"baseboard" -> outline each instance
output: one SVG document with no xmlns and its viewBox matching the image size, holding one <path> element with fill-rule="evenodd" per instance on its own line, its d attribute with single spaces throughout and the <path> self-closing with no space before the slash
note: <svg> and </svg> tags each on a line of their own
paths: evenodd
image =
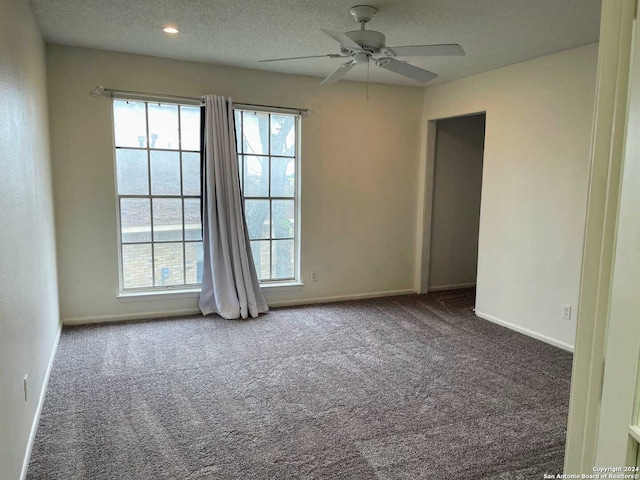
<svg viewBox="0 0 640 480">
<path fill-rule="evenodd" d="M 63 325 L 68 326 L 102 323 L 117 322 L 132 320 L 140 320 L 178 316 L 199 314 L 201 313 L 199 309 L 187 309 L 185 310 L 157 311 L 115 315 L 110 315 L 86 317 L 75 317 L 62 319 Z"/>
<path fill-rule="evenodd" d="M 570 345 L 550 337 L 546 336 L 525 328 L 500 319 L 491 315 L 480 312 L 476 309 L 475 312 L 476 316 L 491 322 L 505 327 L 551 345 L 573 353 L 574 351 L 574 347 Z"/>
<path fill-rule="evenodd" d="M 60 324 L 52 350 L 43 383 L 34 419 L 33 420 L 26 451 L 23 459 L 23 463 L 20 478 L 20 480 L 25 480 L 26 478 L 31 455 L 43 406 L 46 393 L 51 372 L 61 336 L 62 324 Z"/>
<path fill-rule="evenodd" d="M 70 326 L 103 323 L 118 322 L 132 320 L 142 320 L 178 316 L 200 314 L 200 309 L 189 309 L 187 310 L 181 310 L 146 312 L 130 314 L 97 316 L 89 317 L 76 317 L 63 319 L 63 325 Z M 269 308 L 273 308 L 337 302 L 343 301 L 392 296 L 403 295 L 416 293 L 414 289 L 404 289 L 391 291 L 373 292 L 368 293 L 325 297 L 318 297 L 305 299 L 285 300 L 274 300 L 268 301 Z"/>
<path fill-rule="evenodd" d="M 275 300 L 268 302 L 270 308 L 274 308 L 292 306 L 296 306 L 337 302 L 364 299 L 404 295 L 417 293 L 414 289 L 404 289 L 402 290 L 384 291 L 359 294 L 355 294 L 324 297 L 315 297 L 311 298 L 279 301 Z"/>
<path fill-rule="evenodd" d="M 429 287 L 428 290 L 430 292 L 434 292 L 450 290 L 462 289 L 471 288 L 476 286 L 476 285 L 475 281 L 471 283 L 467 283 L 457 284 L 438 286 Z"/>
</svg>

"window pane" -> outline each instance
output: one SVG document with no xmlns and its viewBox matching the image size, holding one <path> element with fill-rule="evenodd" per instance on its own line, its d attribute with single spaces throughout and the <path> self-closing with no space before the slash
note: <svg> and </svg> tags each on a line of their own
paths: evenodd
<svg viewBox="0 0 640 480">
<path fill-rule="evenodd" d="M 244 188 L 243 185 L 243 169 L 242 156 L 238 154 L 238 163 L 239 181 L 241 190 L 241 194 Z"/>
<path fill-rule="evenodd" d="M 270 151 L 271 155 L 295 156 L 295 117 L 288 115 L 271 115 L 271 138 Z"/>
<path fill-rule="evenodd" d="M 146 242 L 151 241 L 151 236 L 150 205 L 148 199 L 140 199 L 122 198 L 120 202 L 121 228 L 122 243 L 139 242 Z"/>
<path fill-rule="evenodd" d="M 272 207 L 273 223 L 273 238 L 293 238 L 295 229 L 294 200 L 273 200 Z"/>
<path fill-rule="evenodd" d="M 178 135 L 178 105 L 154 104 L 149 103 L 148 108 L 149 136 L 149 144 L 151 148 L 173 149 L 175 150 L 179 148 Z"/>
<path fill-rule="evenodd" d="M 116 149 L 116 156 L 117 182 L 118 193 L 121 195 L 149 195 L 147 160 L 147 152 L 143 150 Z"/>
<path fill-rule="evenodd" d="M 180 106 L 180 115 L 181 149 L 186 150 L 191 150 L 200 151 L 200 132 L 201 128 L 200 121 L 200 108 L 196 107 Z"/>
<path fill-rule="evenodd" d="M 244 181 L 245 183 L 243 192 L 246 197 L 269 197 L 269 157 L 244 156 Z"/>
<path fill-rule="evenodd" d="M 183 195 L 200 195 L 201 187 L 200 160 L 200 153 L 193 153 L 185 152 L 182 154 L 183 184 Z"/>
<path fill-rule="evenodd" d="M 256 268 L 258 279 L 261 280 L 270 278 L 270 241 L 251 241 L 251 247 L 254 264 Z"/>
<path fill-rule="evenodd" d="M 123 285 L 124 289 L 149 287 L 153 286 L 152 267 L 152 250 L 150 244 L 136 244 L 132 245 L 122 245 L 122 252 L 123 276 Z"/>
<path fill-rule="evenodd" d="M 241 124 L 242 112 L 240 111 L 234 111 L 235 128 L 236 136 L 236 151 L 240 154 L 242 151 L 242 122 Z"/>
<path fill-rule="evenodd" d="M 185 240 L 202 240 L 201 221 L 201 213 L 200 211 L 201 203 L 200 199 L 192 199 L 186 198 L 184 201 L 184 212 L 185 234 Z"/>
<path fill-rule="evenodd" d="M 273 279 L 286 279 L 294 277 L 294 240 L 274 240 L 272 243 L 272 247 L 273 251 L 272 256 L 273 263 L 272 268 L 272 275 Z"/>
<path fill-rule="evenodd" d="M 114 100 L 113 104 L 114 112 L 114 121 L 115 143 L 115 147 L 138 147 L 143 148 L 147 146 L 146 137 L 146 120 L 145 103 L 121 100 Z"/>
<path fill-rule="evenodd" d="M 270 221 L 269 200 L 245 200 L 245 211 L 248 231 L 249 231 L 249 239 L 268 239 L 270 231 Z"/>
<path fill-rule="evenodd" d="M 183 229 L 182 220 L 182 199 L 175 199 L 153 198 L 153 241 L 167 241 L 182 240 L 182 233 Z"/>
<path fill-rule="evenodd" d="M 151 191 L 153 195 L 180 195 L 180 158 L 178 152 L 155 151 L 150 151 L 151 167 Z"/>
<path fill-rule="evenodd" d="M 179 285 L 184 283 L 183 243 L 160 243 L 154 245 L 154 254 L 155 286 Z"/>
<path fill-rule="evenodd" d="M 202 242 L 190 242 L 185 244 L 186 282 L 188 284 L 198 284 L 202 282 L 203 256 L 203 247 Z"/>
<path fill-rule="evenodd" d="M 242 119 L 243 125 L 242 133 L 243 135 L 243 153 L 248 154 L 268 154 L 269 134 L 269 114 L 244 111 Z"/>
<path fill-rule="evenodd" d="M 295 192 L 295 162 L 294 158 L 271 158 L 271 196 L 276 197 L 293 197 Z"/>
<path fill-rule="evenodd" d="M 116 100 L 113 104 L 116 151 L 116 176 L 121 228 L 123 288 L 128 289 L 201 283 L 203 256 L 202 229 L 201 225 L 200 108 L 195 106 Z M 253 123 L 254 133 L 253 140 L 259 147 L 263 141 L 268 151 L 268 114 L 265 123 L 256 118 Z M 266 222 L 262 227 L 268 237 L 270 230 L 270 211 L 267 199 Z M 267 156 L 265 170 L 268 193 L 269 173 Z M 270 269 L 270 252 L 266 263 Z M 236 139 L 242 137 L 239 131 Z"/>
</svg>

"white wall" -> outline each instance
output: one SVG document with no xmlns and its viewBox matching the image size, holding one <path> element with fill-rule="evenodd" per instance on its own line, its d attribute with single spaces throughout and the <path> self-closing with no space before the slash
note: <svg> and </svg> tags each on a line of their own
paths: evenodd
<svg viewBox="0 0 640 480">
<path fill-rule="evenodd" d="M 503 322 L 568 348 L 574 343 L 575 321 L 560 320 L 561 304 L 576 306 L 586 199 L 587 169 L 595 83 L 597 45 L 589 45 L 425 89 L 373 84 L 370 102 L 365 101 L 363 84 L 345 81 L 330 87 L 320 87 L 318 79 L 62 46 L 48 46 L 49 85 L 57 231 L 61 310 L 63 319 L 127 317 L 196 310 L 196 298 L 126 303 L 117 299 L 117 248 L 110 101 L 87 95 L 97 83 L 108 87 L 194 96 L 209 92 L 229 95 L 241 102 L 313 108 L 314 114 L 303 121 L 302 182 L 302 275 L 305 287 L 266 293 L 271 302 L 298 302 L 320 298 L 411 291 L 416 287 L 415 268 L 427 269 L 418 244 L 430 236 L 429 226 L 416 221 L 425 191 L 420 139 L 427 138 L 437 119 L 487 111 L 479 250 L 477 310 L 487 318 Z M 318 269 L 320 282 L 310 283 L 310 271 Z"/>
<path fill-rule="evenodd" d="M 595 93 L 597 45 L 593 44 L 427 88 L 424 101 L 424 124 L 433 129 L 432 120 L 486 111 L 486 126 L 476 303 L 477 313 L 568 348 L 572 347 L 574 342 L 586 205 L 587 178 Z M 561 307 L 564 303 L 574 306 L 572 321 L 561 320 Z M 429 227 L 424 223 L 418 234 L 424 236 Z M 421 171 L 429 171 L 427 163 Z M 424 139 L 430 138 L 427 130 Z"/>
<path fill-rule="evenodd" d="M 0 0 L 0 302 L 0 479 L 16 479 L 20 476 L 46 378 L 50 359 L 58 337 L 59 323 L 54 234 L 48 137 L 44 45 L 28 2 L 23 0 Z M 29 379 L 29 401 L 24 401 L 23 378 L 26 373 Z"/>
<path fill-rule="evenodd" d="M 485 119 L 483 114 L 437 121 L 431 228 L 430 258 L 428 282 L 429 290 L 475 285 L 478 253 L 478 231 L 479 230 Z"/>
<path fill-rule="evenodd" d="M 301 265 L 304 287 L 277 293 L 270 289 L 266 294 L 270 301 L 302 301 L 310 299 L 381 292 L 410 292 L 414 290 L 415 221 L 417 210 L 418 171 L 423 88 L 371 85 L 370 100 L 366 100 L 364 83 L 344 82 L 328 87 L 319 86 L 319 79 L 87 49 L 48 46 L 48 62 L 52 148 L 59 265 L 61 314 L 63 319 L 144 315 L 154 312 L 177 312 L 196 309 L 196 298 L 142 302 L 120 302 L 116 297 L 118 287 L 116 213 L 110 100 L 90 97 L 88 91 L 99 84 L 111 88 L 192 96 L 213 93 L 228 95 L 238 102 L 313 108 L 314 114 L 302 121 L 302 234 Z M 319 282 L 310 282 L 311 270 L 318 270 Z"/>
</svg>

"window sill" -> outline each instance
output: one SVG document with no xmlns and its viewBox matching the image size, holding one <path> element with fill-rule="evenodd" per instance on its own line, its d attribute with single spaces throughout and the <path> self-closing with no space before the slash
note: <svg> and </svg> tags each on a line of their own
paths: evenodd
<svg viewBox="0 0 640 480">
<path fill-rule="evenodd" d="M 128 292 L 119 293 L 116 296 L 120 302 L 128 303 L 129 302 L 139 302 L 159 300 L 176 300 L 186 298 L 198 298 L 200 295 L 200 288 L 195 289 L 171 289 L 156 291 Z"/>
<path fill-rule="evenodd" d="M 199 298 L 201 289 L 200 288 L 190 289 L 172 289 L 153 291 L 125 292 L 115 295 L 119 301 L 124 303 L 160 300 L 176 300 L 186 298 Z M 285 291 L 292 290 L 300 290 L 305 284 L 301 282 L 290 281 L 292 282 L 276 282 L 261 284 L 260 287 L 271 291 L 276 291 L 281 290 Z"/>
<path fill-rule="evenodd" d="M 261 284 L 260 287 L 262 288 L 278 290 L 280 289 L 285 290 L 299 290 L 304 286 L 304 282 L 291 281 L 286 282 L 274 282 Z"/>
</svg>

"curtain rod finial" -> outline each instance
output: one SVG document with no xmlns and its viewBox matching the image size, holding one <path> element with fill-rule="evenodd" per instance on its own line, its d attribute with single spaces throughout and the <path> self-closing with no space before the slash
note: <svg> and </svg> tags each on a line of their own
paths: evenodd
<svg viewBox="0 0 640 480">
<path fill-rule="evenodd" d="M 103 86 L 97 85 L 99 86 L 97 86 L 88 93 L 93 97 L 105 96 L 105 90 Z"/>
</svg>

